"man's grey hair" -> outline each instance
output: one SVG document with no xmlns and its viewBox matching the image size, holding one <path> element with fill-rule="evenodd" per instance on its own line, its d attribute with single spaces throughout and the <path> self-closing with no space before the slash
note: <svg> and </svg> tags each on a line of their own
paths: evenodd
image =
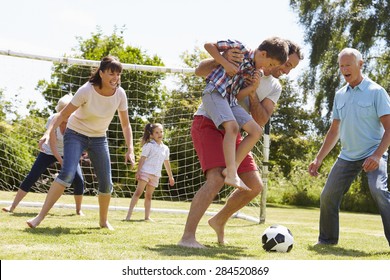
<svg viewBox="0 0 390 280">
<path fill-rule="evenodd" d="M 356 62 L 363 61 L 362 55 L 357 49 L 351 48 L 345 48 L 339 53 L 338 58 L 338 63 L 343 55 L 352 55 L 356 58 Z"/>
</svg>

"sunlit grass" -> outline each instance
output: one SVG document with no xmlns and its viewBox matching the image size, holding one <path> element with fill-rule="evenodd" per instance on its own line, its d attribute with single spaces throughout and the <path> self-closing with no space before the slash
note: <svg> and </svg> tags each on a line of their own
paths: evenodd
<svg viewBox="0 0 390 280">
<path fill-rule="evenodd" d="M 319 210 L 315 208 L 306 209 L 268 205 L 265 225 L 239 219 L 231 219 L 226 228 L 226 238 L 230 244 L 220 247 L 216 242 L 216 235 L 207 223 L 207 216 L 202 219 L 199 225 L 197 235 L 198 241 L 206 245 L 206 249 L 193 249 L 183 248 L 176 245 L 182 236 L 187 214 L 171 214 L 153 212 L 151 216 L 155 222 L 143 222 L 143 211 L 133 213 L 134 220 L 129 222 L 123 221 L 126 215 L 126 210 L 111 210 L 109 214 L 110 223 L 114 226 L 115 232 L 98 228 L 98 211 L 85 209 L 85 217 L 76 216 L 74 209 L 62 208 L 53 208 L 40 226 L 35 229 L 28 228 L 25 221 L 37 214 L 40 208 L 18 207 L 14 214 L 0 213 L 0 260 L 54 260 L 59 259 L 82 260 L 233 260 L 241 259 L 292 260 L 340 260 L 344 259 L 375 260 L 379 259 L 386 260 L 390 259 L 390 249 L 384 236 L 380 215 L 341 213 L 341 229 L 339 246 L 321 247 L 312 246 L 317 241 Z M 287 226 L 293 233 L 295 240 L 294 249 L 289 253 L 267 253 L 261 247 L 261 234 L 270 224 L 281 224 Z M 176 208 L 188 210 L 190 203 L 152 201 L 152 208 Z M 126 209 L 131 199 L 113 198 L 111 206 Z M 24 201 L 44 202 L 45 194 L 29 194 Z M 11 201 L 16 193 L 10 192 L 0 192 L 0 201 Z M 84 197 L 84 205 L 97 205 L 97 197 Z M 73 196 L 62 196 L 58 203 L 73 204 Z M 212 205 L 209 210 L 218 210 L 221 205 Z M 138 206 L 142 209 L 144 201 L 140 200 Z"/>
</svg>

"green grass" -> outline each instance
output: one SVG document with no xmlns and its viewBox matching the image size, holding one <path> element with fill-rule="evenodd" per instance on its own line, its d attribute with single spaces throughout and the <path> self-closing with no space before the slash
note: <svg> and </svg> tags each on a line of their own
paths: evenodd
<svg viewBox="0 0 390 280">
<path fill-rule="evenodd" d="M 133 214 L 134 221 L 128 222 L 123 221 L 127 211 L 121 210 L 112 210 L 109 214 L 110 223 L 114 226 L 115 232 L 98 228 L 98 210 L 84 210 L 85 217 L 76 216 L 74 209 L 53 208 L 40 226 L 35 229 L 28 228 L 25 221 L 36 215 L 41 208 L 18 207 L 13 214 L 0 212 L 0 260 L 60 260 L 64 259 L 75 260 L 356 260 L 390 260 L 390 249 L 384 235 L 380 216 L 367 214 L 341 213 L 340 220 L 341 229 L 339 246 L 312 246 L 317 241 L 319 210 L 315 208 L 305 209 L 268 205 L 266 224 L 258 224 L 240 219 L 231 219 L 226 228 L 226 238 L 230 244 L 220 247 L 216 242 L 216 235 L 207 223 L 207 216 L 202 219 L 198 228 L 197 239 L 208 247 L 204 249 L 195 249 L 183 248 L 176 245 L 181 237 L 187 216 L 183 214 L 152 213 L 153 223 L 143 221 L 143 212 L 137 212 Z M 261 247 L 261 234 L 270 224 L 281 224 L 287 226 L 293 233 L 295 240 L 294 249 L 289 253 L 267 253 Z M 189 209 L 190 203 L 180 203 L 153 201 L 152 208 L 176 208 Z M 24 201 L 44 202 L 45 194 L 36 194 L 30 193 Z M 130 199 L 113 198 L 111 206 L 128 206 Z M 13 192 L 0 192 L 0 201 L 11 201 L 16 193 Z M 73 196 L 62 196 L 58 203 L 73 203 Z M 97 204 L 97 197 L 84 197 L 84 204 Z M 221 205 L 212 205 L 208 211 L 218 210 Z M 144 202 L 140 201 L 137 206 L 142 208 Z"/>
</svg>

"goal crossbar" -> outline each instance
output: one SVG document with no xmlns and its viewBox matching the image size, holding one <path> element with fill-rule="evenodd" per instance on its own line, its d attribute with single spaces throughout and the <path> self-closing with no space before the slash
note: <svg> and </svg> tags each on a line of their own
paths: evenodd
<svg viewBox="0 0 390 280">
<path fill-rule="evenodd" d="M 82 65 L 86 66 L 99 67 L 100 61 L 87 60 L 67 57 L 58 57 L 48 56 L 33 54 L 29 54 L 7 50 L 0 50 L 0 55 L 1 55 L 38 60 L 67 64 L 72 65 Z M 135 64 L 122 63 L 123 68 L 129 70 L 149 72 L 174 73 L 190 74 L 194 73 L 194 68 L 175 68 L 160 66 L 139 65 Z"/>
</svg>

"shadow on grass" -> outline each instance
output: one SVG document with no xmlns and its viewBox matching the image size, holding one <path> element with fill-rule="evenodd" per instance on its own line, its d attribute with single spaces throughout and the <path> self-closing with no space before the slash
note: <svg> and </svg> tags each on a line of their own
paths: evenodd
<svg viewBox="0 0 390 280">
<path fill-rule="evenodd" d="M 189 248 L 183 247 L 176 245 L 157 245 L 153 247 L 144 247 L 144 249 L 155 252 L 163 256 L 177 256 L 180 260 L 180 257 L 191 257 L 195 256 L 213 259 L 233 260 L 254 257 L 254 255 L 248 255 L 247 248 L 234 246 L 207 246 L 203 249 L 195 248 Z"/>
<path fill-rule="evenodd" d="M 16 212 L 12 213 L 9 213 L 9 215 L 11 215 L 15 217 L 33 217 L 37 216 L 38 212 L 34 213 L 28 212 Z M 58 214 L 48 213 L 47 216 L 49 216 L 56 217 L 54 216 L 62 217 L 66 217 L 79 216 L 75 213 L 67 214 Z"/>
<path fill-rule="evenodd" d="M 108 232 L 112 232 L 98 227 L 82 228 L 78 228 L 62 227 L 58 226 L 60 227 L 43 227 L 31 228 L 27 228 L 23 231 L 33 234 L 45 235 L 50 236 L 71 235 L 81 235 L 92 234 L 96 234 L 96 229 L 105 233 Z"/>
<path fill-rule="evenodd" d="M 128 220 L 122 219 L 121 222 L 128 223 L 134 223 L 145 222 L 143 223 L 148 222 L 144 220 L 146 219 L 134 219 Z"/>
<path fill-rule="evenodd" d="M 348 249 L 336 246 L 330 245 L 313 245 L 308 247 L 308 250 L 313 251 L 319 254 L 324 255 L 344 256 L 357 257 L 367 257 L 379 255 L 388 255 L 390 258 L 390 253 L 389 251 L 379 252 L 368 253 L 363 251 L 352 249 Z"/>
<path fill-rule="evenodd" d="M 13 212 L 15 213 L 8 213 L 8 214 L 13 216 L 16 217 L 34 217 L 38 214 L 37 213 L 25 212 L 15 212 L 17 213 Z"/>
</svg>

